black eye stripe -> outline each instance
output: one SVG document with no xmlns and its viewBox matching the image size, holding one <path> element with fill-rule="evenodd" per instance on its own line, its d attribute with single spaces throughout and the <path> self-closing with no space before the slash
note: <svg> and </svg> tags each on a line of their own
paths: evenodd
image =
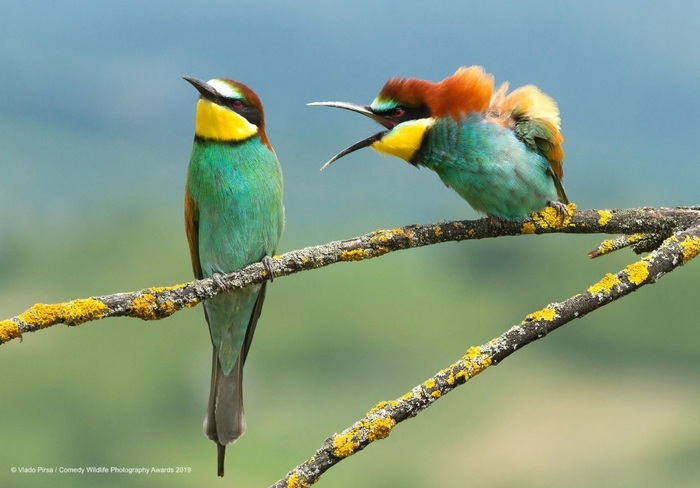
<svg viewBox="0 0 700 488">
<path fill-rule="evenodd" d="M 431 117 L 430 109 L 426 106 L 410 107 L 407 106 L 399 105 L 383 111 L 377 111 L 376 113 L 385 117 L 393 119 L 399 123 L 410 120 L 414 120 Z"/>
<path fill-rule="evenodd" d="M 248 105 L 247 101 L 241 98 L 226 98 L 220 97 L 217 101 L 217 103 L 230 109 L 245 118 L 250 123 L 259 127 L 262 122 L 262 112 L 256 107 Z"/>
<path fill-rule="evenodd" d="M 220 105 L 225 106 L 233 110 L 247 104 L 246 101 L 241 98 L 230 98 L 224 97 L 219 95 L 214 102 Z M 239 103 L 239 107 L 234 106 Z"/>
</svg>

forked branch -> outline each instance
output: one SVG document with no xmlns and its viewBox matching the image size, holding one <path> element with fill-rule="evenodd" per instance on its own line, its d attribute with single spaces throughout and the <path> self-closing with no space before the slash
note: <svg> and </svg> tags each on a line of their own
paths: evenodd
<svg viewBox="0 0 700 488">
<path fill-rule="evenodd" d="M 513 222 L 488 219 L 421 224 L 377 231 L 351 239 L 295 250 L 273 258 L 277 266 L 273 277 L 280 277 L 325 266 L 342 261 L 357 261 L 377 257 L 390 252 L 444 242 L 532 234 L 557 233 L 605 233 L 632 236 L 642 234 L 647 237 L 626 238 L 620 245 L 618 240 L 605 241 L 592 255 L 601 255 L 627 245 L 646 244 L 638 251 L 646 251 L 650 244 L 658 244 L 677 230 L 689 228 L 700 216 L 700 207 L 623 209 L 619 210 L 596 210 L 576 211 L 575 206 L 570 203 L 567 215 L 562 217 L 551 207 L 523 222 Z M 0 321 L 0 345 L 25 334 L 62 323 L 71 326 L 109 317 L 129 316 L 149 320 L 162 319 L 185 307 L 190 307 L 227 289 L 243 287 L 271 279 L 262 263 L 255 263 L 215 280 L 209 278 L 173 286 L 148 288 L 138 291 L 79 299 L 57 304 L 36 304 L 26 311 L 12 318 Z"/>
<path fill-rule="evenodd" d="M 696 221 L 690 228 L 675 233 L 666 239 L 658 248 L 642 259 L 627 266 L 616 274 L 608 274 L 582 292 L 560 303 L 552 303 L 541 309 L 527 315 L 523 321 L 485 344 L 469 348 L 464 356 L 451 365 L 415 387 L 403 396 L 394 400 L 381 402 L 371 408 L 365 416 L 343 431 L 328 438 L 313 456 L 295 468 L 275 484 L 274 488 L 293 487 L 297 488 L 312 486 L 323 473 L 342 460 L 363 449 L 373 442 L 387 437 L 398 423 L 415 416 L 458 386 L 463 384 L 492 365 L 496 365 L 528 344 L 543 337 L 552 331 L 648 284 L 653 283 L 667 273 L 688 262 L 700 253 L 700 222 Z"/>
<path fill-rule="evenodd" d="M 464 356 L 398 399 L 381 402 L 370 409 L 367 415 L 339 434 L 329 437 L 318 451 L 276 483 L 275 487 L 307 487 L 312 485 L 331 467 L 377 440 L 387 437 L 397 424 L 416 415 L 440 398 L 490 366 L 499 363 L 516 351 L 576 318 L 581 317 L 656 280 L 700 254 L 700 207 L 576 211 L 575 205 L 568 205 L 566 216 L 561 216 L 553 209 L 546 209 L 524 222 L 510 222 L 491 219 L 446 222 L 376 231 L 356 238 L 305 248 L 273 257 L 276 265 L 272 278 L 262 263 L 255 263 L 228 275 L 173 286 L 148 288 L 140 291 L 80 299 L 58 304 L 37 304 L 21 314 L 0 322 L 0 344 L 37 330 L 61 323 L 71 326 L 108 317 L 129 316 L 149 320 L 164 318 L 185 307 L 190 307 L 228 289 L 243 287 L 270 279 L 326 266 L 341 261 L 357 261 L 376 257 L 394 251 L 444 242 L 528 234 L 561 233 L 610 233 L 624 236 L 605 241 L 588 255 L 595 257 L 629 246 L 637 252 L 652 251 L 646 257 L 627 266 L 616 274 L 607 274 L 584 291 L 560 303 L 553 303 L 526 316 L 523 321 L 487 343 L 469 348 Z"/>
</svg>

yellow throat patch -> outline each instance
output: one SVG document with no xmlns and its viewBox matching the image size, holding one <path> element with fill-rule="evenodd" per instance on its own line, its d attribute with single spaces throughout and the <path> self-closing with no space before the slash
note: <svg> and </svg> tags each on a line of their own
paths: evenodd
<svg viewBox="0 0 700 488">
<path fill-rule="evenodd" d="M 243 117 L 228 108 L 218 105 L 206 99 L 200 99 L 197 104 L 196 112 L 195 131 L 196 136 L 206 139 L 221 141 L 242 141 L 247 139 L 254 135 L 258 132 L 258 128 Z"/>
<path fill-rule="evenodd" d="M 426 130 L 436 122 L 432 117 L 403 122 L 385 133 L 382 139 L 373 143 L 371 147 L 382 154 L 395 156 L 403 159 L 409 162 L 421 146 Z"/>
</svg>

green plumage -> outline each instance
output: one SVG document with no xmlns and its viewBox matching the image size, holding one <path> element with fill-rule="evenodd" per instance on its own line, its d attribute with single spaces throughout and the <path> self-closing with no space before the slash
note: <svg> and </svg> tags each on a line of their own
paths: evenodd
<svg viewBox="0 0 700 488">
<path fill-rule="evenodd" d="M 516 131 L 486 120 L 481 114 L 473 113 L 456 122 L 450 117 L 439 118 L 425 135 L 420 149 L 411 162 L 434 170 L 448 187 L 452 188 L 476 210 L 495 217 L 511 220 L 525 219 L 532 212 L 540 211 L 551 202 L 567 203 L 566 197 L 559 181 L 539 145 L 548 143 L 537 131 L 539 126 L 531 124 L 516 127 Z"/>
<path fill-rule="evenodd" d="M 274 254 L 283 228 L 282 185 L 282 174 L 276 155 L 256 136 L 240 143 L 228 143 L 195 140 L 188 172 L 188 193 L 197 207 L 199 263 L 202 277 L 208 277 L 215 273 L 229 273 Z M 219 295 L 204 303 L 213 344 L 217 349 L 224 374 L 230 373 L 242 347 L 260 287 L 256 286 Z"/>
<path fill-rule="evenodd" d="M 273 150 L 256 135 L 241 142 L 219 142 L 195 138 L 187 177 L 186 196 L 186 215 L 190 245 L 193 249 L 193 265 L 199 278 L 231 272 L 274 254 L 283 229 L 284 213 L 282 202 L 283 185 L 280 165 Z M 213 347 L 211 388 L 204 428 L 206 435 L 217 443 L 219 451 L 219 476 L 223 476 L 223 460 L 225 445 L 235 441 L 245 430 L 242 389 L 242 371 L 264 299 L 265 284 L 223 293 L 203 302 Z"/>
</svg>

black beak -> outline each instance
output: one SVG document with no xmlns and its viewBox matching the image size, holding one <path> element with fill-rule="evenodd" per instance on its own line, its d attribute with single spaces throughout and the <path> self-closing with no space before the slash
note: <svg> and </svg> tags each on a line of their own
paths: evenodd
<svg viewBox="0 0 700 488">
<path fill-rule="evenodd" d="M 306 104 L 309 106 L 327 106 L 349 110 L 366 116 L 374 120 L 388 129 L 392 129 L 396 124 L 392 121 L 383 116 L 376 113 L 368 106 L 359 105 L 347 102 L 330 101 L 328 102 L 313 102 Z"/>
<path fill-rule="evenodd" d="M 210 85 L 206 82 L 196 78 L 187 76 L 183 76 L 183 79 L 190 83 L 196 88 L 203 98 L 213 101 L 220 99 L 219 93 Z"/>
<path fill-rule="evenodd" d="M 380 124 L 389 130 L 395 127 L 396 123 L 379 114 L 375 113 L 370 107 L 346 102 L 331 101 L 329 102 L 314 102 L 306 104 L 309 106 L 327 106 L 349 110 L 367 116 Z M 348 154 L 362 148 L 370 146 L 375 142 L 381 140 L 386 131 L 382 131 L 369 137 L 359 141 L 345 149 L 336 155 L 321 167 L 321 171 L 335 161 Z"/>
<path fill-rule="evenodd" d="M 359 141 L 353 144 L 334 156 L 320 168 L 321 171 L 335 161 L 346 155 L 355 151 L 362 148 L 371 146 L 375 142 L 382 139 L 386 131 L 382 131 L 369 137 Z"/>
</svg>

